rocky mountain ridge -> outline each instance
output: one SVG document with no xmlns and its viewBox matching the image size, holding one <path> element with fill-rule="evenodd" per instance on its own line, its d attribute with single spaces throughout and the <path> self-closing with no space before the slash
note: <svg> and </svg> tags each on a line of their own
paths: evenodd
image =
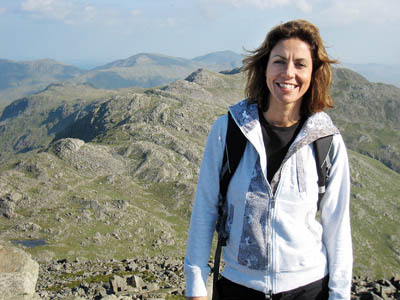
<svg viewBox="0 0 400 300">
<path fill-rule="evenodd" d="M 186 78 L 159 88 L 145 89 L 126 89 L 118 91 L 101 91 L 86 85 L 67 85 L 53 86 L 45 91 L 14 102 L 4 110 L 0 123 L 0 192 L 0 239 L 23 241 L 30 240 L 45 241 L 44 245 L 26 249 L 40 262 L 53 259 L 84 257 L 91 259 L 122 259 L 157 256 L 160 252 L 171 257 L 183 257 L 188 220 L 204 144 L 211 124 L 220 115 L 226 113 L 227 106 L 243 98 L 243 74 L 225 75 L 201 69 Z M 390 146 L 393 153 L 398 153 L 398 121 L 395 112 L 399 100 L 394 87 L 374 84 L 347 70 L 337 70 L 332 91 L 338 108 L 329 112 L 341 130 L 350 148 L 356 150 L 361 142 L 369 146 L 368 157 L 356 151 L 349 150 L 353 185 L 352 198 L 352 217 L 355 258 L 355 274 L 377 278 L 394 276 L 400 267 L 399 185 L 400 175 L 382 163 L 380 143 Z M 380 123 L 376 128 L 366 122 L 368 118 Z"/>
</svg>

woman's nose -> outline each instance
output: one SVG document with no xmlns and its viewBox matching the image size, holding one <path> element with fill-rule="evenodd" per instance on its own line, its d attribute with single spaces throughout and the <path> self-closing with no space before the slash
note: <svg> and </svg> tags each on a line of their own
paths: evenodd
<svg viewBox="0 0 400 300">
<path fill-rule="evenodd" d="M 284 71 L 284 73 L 287 78 L 291 78 L 294 77 L 295 73 L 295 67 L 293 63 L 292 62 L 288 62 L 286 65 L 286 67 Z"/>
</svg>

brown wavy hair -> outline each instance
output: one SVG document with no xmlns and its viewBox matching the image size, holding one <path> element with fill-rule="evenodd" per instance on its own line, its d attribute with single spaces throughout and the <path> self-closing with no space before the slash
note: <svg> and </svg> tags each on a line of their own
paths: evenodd
<svg viewBox="0 0 400 300">
<path fill-rule="evenodd" d="M 294 20 L 279 25 L 273 28 L 267 35 L 263 43 L 258 48 L 253 51 L 247 51 L 250 53 L 247 57 L 243 59 L 243 66 L 242 71 L 247 72 L 247 82 L 245 90 L 246 97 L 248 98 L 249 103 L 258 103 L 259 108 L 263 111 L 267 111 L 269 104 L 269 96 L 270 92 L 266 83 L 266 69 L 271 52 L 278 42 L 285 39 L 293 38 L 297 38 L 309 44 L 311 52 L 313 63 L 312 77 L 310 86 L 306 93 L 303 97 L 301 111 L 302 115 L 307 115 L 322 111 L 326 108 L 333 108 L 333 101 L 329 93 L 329 90 L 332 78 L 332 73 L 330 64 L 339 62 L 329 58 L 320 35 L 319 30 L 315 25 L 305 20 Z"/>
</svg>

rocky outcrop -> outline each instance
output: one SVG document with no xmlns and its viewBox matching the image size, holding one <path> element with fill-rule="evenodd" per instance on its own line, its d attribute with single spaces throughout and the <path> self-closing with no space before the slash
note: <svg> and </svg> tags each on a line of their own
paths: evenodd
<svg viewBox="0 0 400 300">
<path fill-rule="evenodd" d="M 62 158 L 67 156 L 78 151 L 85 143 L 85 142 L 79 139 L 67 138 L 58 141 L 54 143 L 53 148 L 56 155 Z"/>
<path fill-rule="evenodd" d="M 114 259 L 105 261 L 97 259 L 92 261 L 78 257 L 75 261 L 62 260 L 45 263 L 40 266 L 40 277 L 38 283 L 37 292 L 43 300 L 52 299 L 87 299 L 106 300 L 157 299 L 161 300 L 170 298 L 177 299 L 185 299 L 185 282 L 183 270 L 183 259 L 161 256 L 143 259 L 137 258 L 118 261 Z M 387 300 L 400 299 L 400 274 L 388 280 L 372 280 L 367 278 L 355 277 L 353 280 L 351 298 L 353 300 L 382 299 Z M 208 277 L 208 290 L 210 295 L 212 289 L 212 277 Z"/>
<path fill-rule="evenodd" d="M 15 211 L 16 201 L 20 200 L 20 195 L 19 195 L 15 193 L 7 193 L 1 196 L 0 197 L 0 217 L 1 215 L 7 218 L 11 218 L 11 217 L 15 216 Z"/>
<path fill-rule="evenodd" d="M 356 278 L 353 279 L 352 292 L 352 299 L 357 300 L 366 300 L 370 299 L 377 300 L 385 299 L 383 300 L 396 299 L 400 299 L 400 274 L 388 280 L 380 280 L 374 281 L 366 279 Z"/>
<path fill-rule="evenodd" d="M 23 251 L 17 248 L 0 245 L 0 300 L 34 300 L 39 299 L 35 292 L 36 283 L 38 278 L 39 266 L 37 262 L 31 259 L 29 255 Z"/>
<path fill-rule="evenodd" d="M 117 300 L 134 299 L 165 299 L 174 295 L 178 300 L 180 295 L 183 299 L 185 287 L 184 280 L 182 259 L 171 258 L 162 256 L 149 259 L 127 259 L 119 261 L 113 259 L 108 261 L 94 260 L 92 261 L 81 258 L 71 261 L 65 259 L 53 262 L 45 263 L 40 266 L 40 276 L 38 284 L 37 291 L 43 300 L 52 299 L 86 299 L 100 299 L 104 300 L 109 299 Z"/>
<path fill-rule="evenodd" d="M 204 99 L 207 101 L 212 102 L 213 96 L 210 92 L 206 91 L 203 87 L 194 82 L 189 81 L 185 80 L 179 80 L 175 82 L 168 85 L 161 90 L 165 90 L 164 91 L 180 95 L 184 95 L 195 99 Z"/>
<path fill-rule="evenodd" d="M 17 248 L 0 245 L 0 300 L 23 300 L 72 299 L 76 300 L 89 299 L 105 300 L 110 299 L 116 300 L 139 299 L 165 299 L 174 295 L 175 299 L 184 298 L 185 290 L 185 285 L 182 259 L 161 256 L 148 259 L 126 259 L 119 261 L 114 259 L 103 261 L 98 259 L 91 261 L 84 258 L 76 258 L 73 262 L 66 259 L 44 263 L 40 264 L 40 276 L 38 281 L 39 266 L 28 254 Z M 400 274 L 388 280 L 373 280 L 357 277 L 353 279 L 351 300 L 381 299 L 385 300 L 400 299 Z M 211 293 L 211 276 L 208 285 L 208 289 Z M 37 286 L 35 294 L 36 281 Z"/>
<path fill-rule="evenodd" d="M 211 88 L 216 88 L 220 89 L 225 88 L 232 88 L 232 78 L 228 78 L 222 74 L 217 73 L 209 71 L 205 69 L 199 69 L 189 75 L 185 80 L 189 82 L 192 82 L 204 87 Z M 234 81 L 234 88 L 243 88 L 244 82 L 241 77 L 237 77 L 237 80 Z"/>
<path fill-rule="evenodd" d="M 38 280 L 39 266 L 27 253 L 18 248 L 0 245 L 0 300 L 39 300 L 62 299 L 84 300 L 89 299 L 104 300 L 153 299 L 164 300 L 174 296 L 174 299 L 185 299 L 185 283 L 183 269 L 183 259 L 162 256 L 145 259 L 125 259 L 120 261 L 113 259 L 104 261 L 97 259 L 92 261 L 84 258 L 76 258 L 73 262 L 65 259 L 40 264 L 40 275 Z M 352 282 L 351 300 L 382 300 L 400 299 L 400 274 L 388 280 L 371 280 L 367 278 L 355 277 Z M 212 277 L 208 282 L 208 290 L 211 294 L 212 286 Z"/>
</svg>

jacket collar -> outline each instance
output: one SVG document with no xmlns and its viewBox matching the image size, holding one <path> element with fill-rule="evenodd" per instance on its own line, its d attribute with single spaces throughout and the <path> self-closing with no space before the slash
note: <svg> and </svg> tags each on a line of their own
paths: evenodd
<svg viewBox="0 0 400 300">
<path fill-rule="evenodd" d="M 261 155 L 261 153 L 265 153 L 263 142 L 261 127 L 259 120 L 257 104 L 248 104 L 247 98 L 234 105 L 229 107 L 229 110 L 233 118 L 243 133 Z M 291 147 L 288 154 L 292 153 L 303 146 L 310 144 L 319 138 L 337 133 L 339 133 L 339 131 L 334 125 L 329 115 L 324 112 L 319 112 L 310 116 L 306 121 Z"/>
<path fill-rule="evenodd" d="M 236 123 L 248 140 L 254 147 L 260 155 L 261 164 L 265 166 L 266 160 L 265 149 L 263 139 L 261 127 L 259 120 L 257 104 L 249 104 L 247 100 L 243 100 L 235 105 L 229 107 L 229 110 L 232 116 Z"/>
</svg>

